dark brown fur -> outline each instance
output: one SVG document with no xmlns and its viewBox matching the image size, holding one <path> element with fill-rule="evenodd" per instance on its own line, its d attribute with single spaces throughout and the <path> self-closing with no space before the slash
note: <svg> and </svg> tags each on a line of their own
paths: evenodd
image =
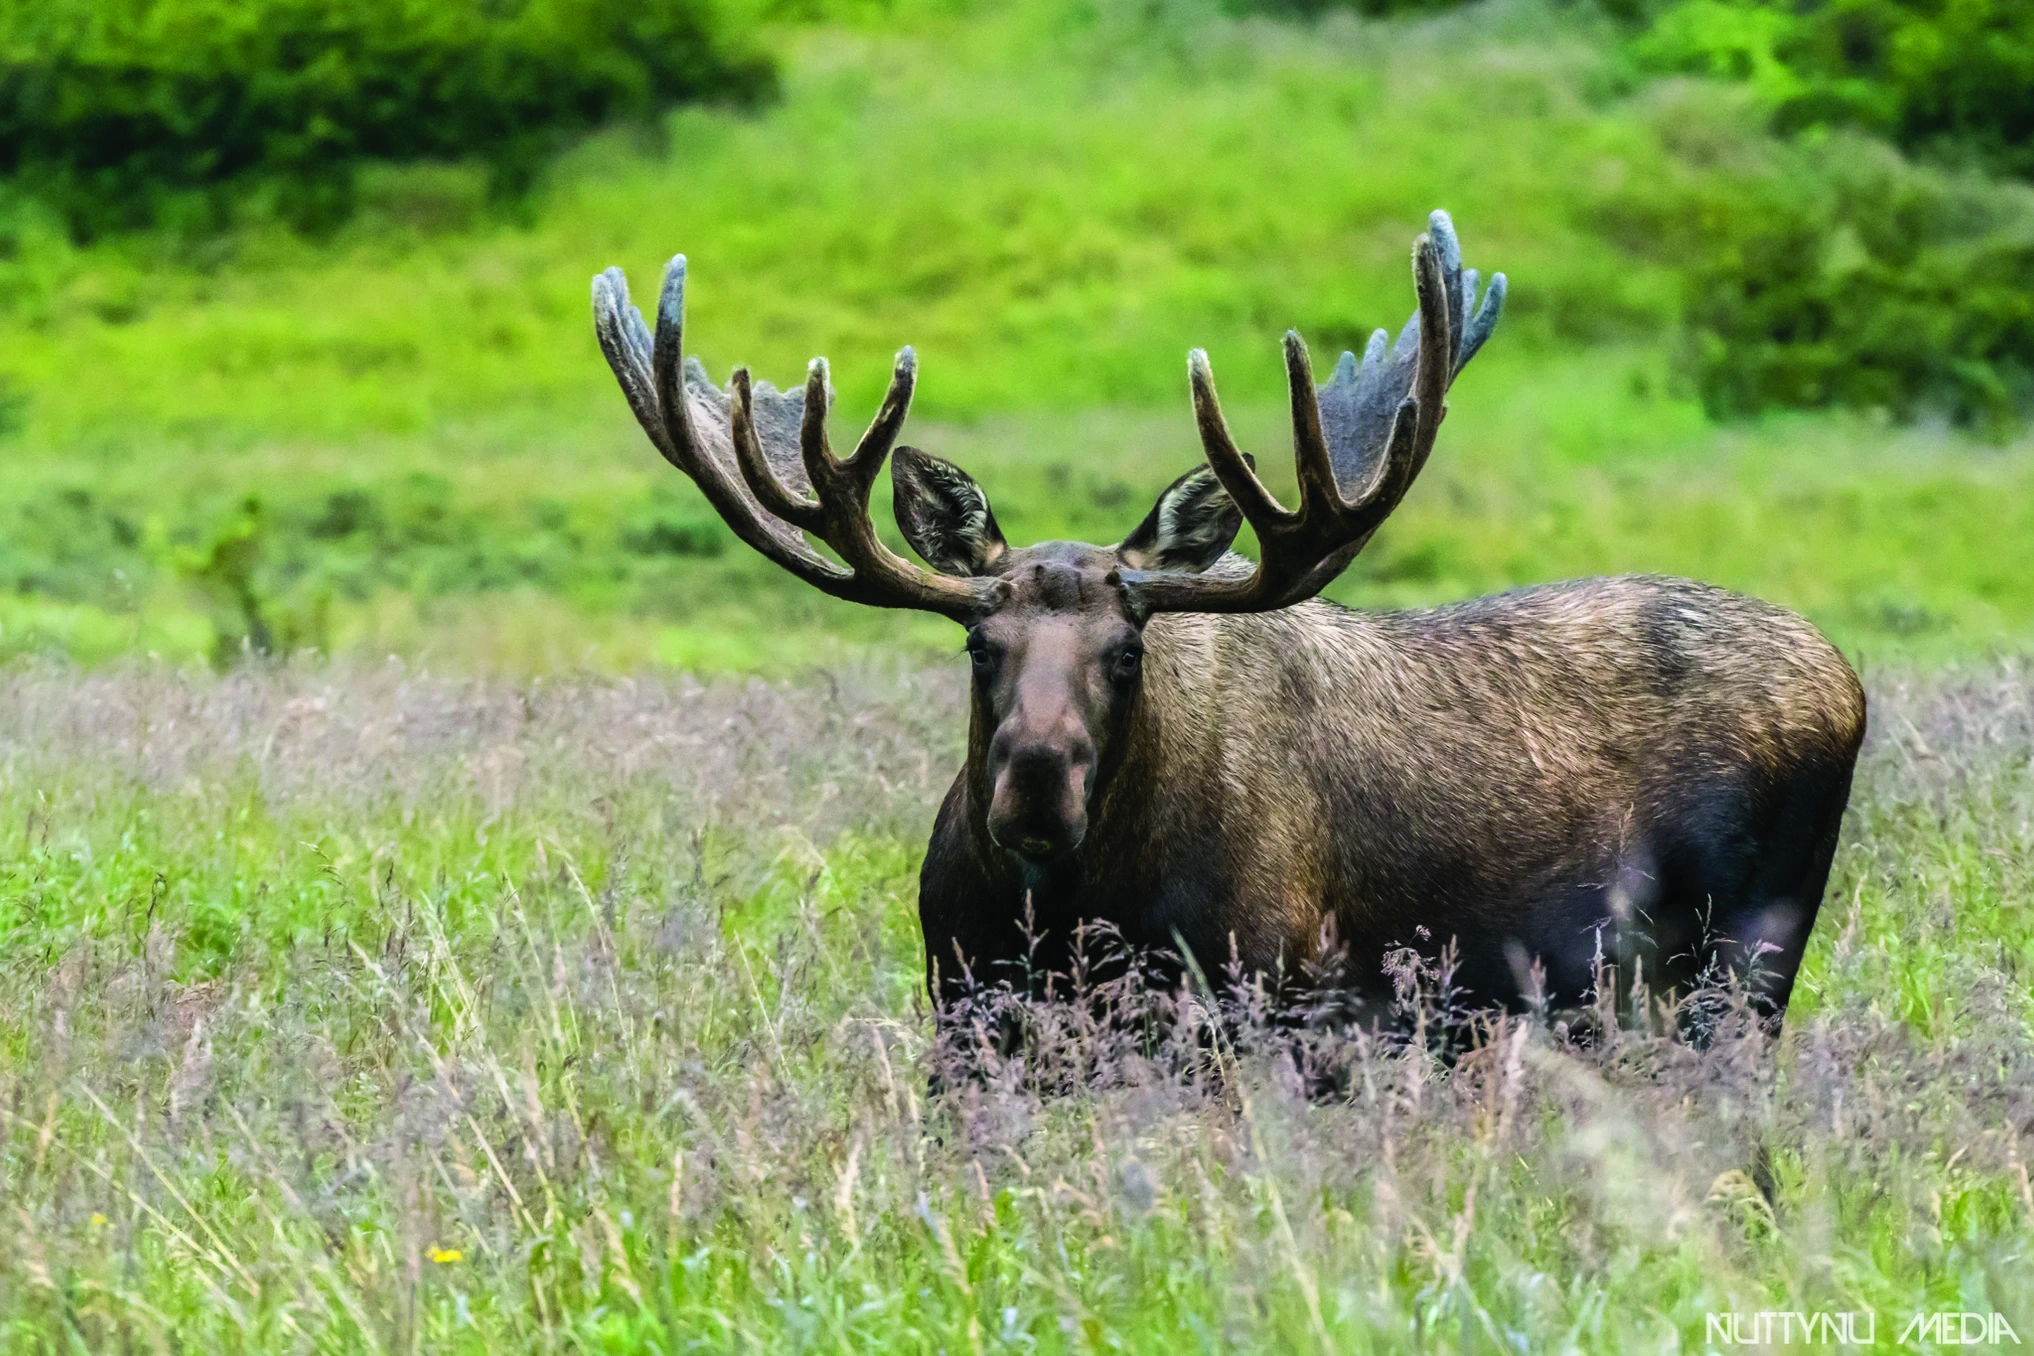
<svg viewBox="0 0 2034 1356">
<path fill-rule="evenodd" d="M 1378 992 L 1388 948 L 1457 945 L 1468 999 L 1513 1004 L 1528 996 L 1537 962 L 1550 1002 L 1575 1002 L 1589 986 L 1598 956 L 1661 987 L 1689 984 L 1711 959 L 1755 981 L 1771 1011 L 1782 1011 L 1819 905 L 1864 728 L 1864 695 L 1850 667 L 1811 625 L 1773 606 L 1687 581 L 1628 576 L 1533 588 L 1429 611 L 1371 614 L 1316 600 L 1264 615 L 1161 615 L 1144 628 L 1145 661 L 1135 687 L 1076 716 L 1027 708 L 1019 719 L 1100 719 L 1087 825 L 1077 847 L 1038 861 L 1000 847 L 988 825 L 996 784 L 990 748 L 1011 719 L 1011 678 L 977 675 L 968 761 L 940 811 L 920 883 L 929 983 L 946 998 L 968 981 L 1004 977 L 1027 952 L 1027 892 L 1033 964 L 1063 968 L 1077 922 L 1107 920 L 1134 946 L 1188 948 L 1210 974 L 1235 957 L 1248 972 L 1300 975 L 1330 936 L 1347 951 L 1345 981 Z M 1000 624 L 1014 633 L 1066 628 L 1099 639 L 1137 629 L 1109 578 L 1114 552 L 1051 544 L 1010 554 L 994 572 L 1019 584 Z M 1053 666 L 1055 682 L 1102 661 L 1066 640 L 1032 661 Z"/>
</svg>

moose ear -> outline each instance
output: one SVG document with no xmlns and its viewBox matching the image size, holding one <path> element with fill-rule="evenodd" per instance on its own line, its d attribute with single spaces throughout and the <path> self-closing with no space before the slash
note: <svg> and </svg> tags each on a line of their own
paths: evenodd
<svg viewBox="0 0 2034 1356">
<path fill-rule="evenodd" d="M 898 447 L 891 462 L 895 516 L 905 538 L 915 552 L 941 573 L 963 576 L 981 574 L 1008 550 L 985 494 L 972 478 L 952 463 L 910 447 Z"/>
<path fill-rule="evenodd" d="M 1203 466 L 1177 479 L 1161 496 L 1145 520 L 1117 547 L 1118 556 L 1130 567 L 1141 570 L 1201 572 L 1225 555 L 1242 525 L 1242 514 L 1210 468 Z"/>
</svg>

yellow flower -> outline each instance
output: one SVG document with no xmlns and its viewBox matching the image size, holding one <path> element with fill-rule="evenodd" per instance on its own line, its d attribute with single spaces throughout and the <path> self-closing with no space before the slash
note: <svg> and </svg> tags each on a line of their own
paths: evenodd
<svg viewBox="0 0 2034 1356">
<path fill-rule="evenodd" d="M 429 1249 L 427 1254 L 432 1262 L 442 1265 L 456 1263 L 463 1260 L 463 1253 L 457 1249 L 446 1249 L 434 1246 Z"/>
<path fill-rule="evenodd" d="M 109 1222 L 108 1217 L 104 1214 L 95 1212 L 90 1218 L 90 1223 L 94 1226 L 104 1226 Z"/>
</svg>

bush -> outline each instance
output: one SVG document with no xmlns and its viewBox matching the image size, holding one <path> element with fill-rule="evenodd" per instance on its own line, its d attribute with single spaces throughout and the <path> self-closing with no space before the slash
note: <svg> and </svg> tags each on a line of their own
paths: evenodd
<svg viewBox="0 0 2034 1356">
<path fill-rule="evenodd" d="M 1377 17 L 1407 13 L 1432 12 L 1461 7 L 1470 0 L 1231 0 L 1231 8 L 1239 12 L 1264 14 L 1280 17 L 1314 17 L 1338 10 L 1351 11 L 1368 16 Z"/>
<path fill-rule="evenodd" d="M 78 235 L 159 223 L 216 226 L 252 194 L 295 225 L 314 227 L 335 223 L 353 208 L 355 169 L 362 160 L 481 159 L 499 195 L 524 188 L 558 136 L 614 118 L 645 115 L 675 100 L 707 97 L 757 99 L 773 86 L 770 66 L 732 45 L 709 0 L 0 0 L 0 168 L 21 194 L 42 199 L 61 213 Z"/>
<path fill-rule="evenodd" d="M 1885 136 L 1906 149 L 1942 161 L 1980 164 L 2022 178 L 2034 177 L 2034 5 L 2024 0 L 1685 0 L 1664 8 L 1637 48 L 1643 61 L 1656 67 L 1750 80 L 1771 108 L 1782 131 L 1825 125 L 1850 125 Z"/>
<path fill-rule="evenodd" d="M 1683 106 L 1666 118 L 1687 172 L 1678 184 L 1629 190 L 1619 205 L 1622 235 L 1655 248 L 1682 270 L 1689 366 L 1705 404 L 1716 415 L 1744 415 L 1772 405 L 1877 407 L 1901 419 L 1932 413 L 1995 432 L 2034 405 L 2034 188 L 1912 162 L 1887 144 L 1850 132 L 1789 143 L 1744 138 L 1723 154 L 1699 115 Z"/>
<path fill-rule="evenodd" d="M 1652 23 L 1632 48 L 1642 66 L 1740 81 L 1773 129 L 1792 138 L 1710 175 L 1708 187 L 1680 200 L 1666 234 L 1680 243 L 1693 371 L 1706 404 L 1716 413 L 1747 413 L 1773 404 L 1878 406 L 1906 418 L 1928 409 L 1995 430 L 2034 403 L 2034 193 L 1984 178 L 1987 173 L 2034 179 L 2034 6 L 2020 0 L 1629 0 L 1625 10 Z M 1884 137 L 1921 165 L 1871 137 Z"/>
</svg>

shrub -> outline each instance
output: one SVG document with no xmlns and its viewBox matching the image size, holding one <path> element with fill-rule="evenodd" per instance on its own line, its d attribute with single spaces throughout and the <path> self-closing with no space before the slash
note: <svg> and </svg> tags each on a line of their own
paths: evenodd
<svg viewBox="0 0 2034 1356">
<path fill-rule="evenodd" d="M 1660 11 L 1652 29 L 1638 44 L 1639 55 L 1650 66 L 1750 80 L 1771 108 L 1782 131 L 1822 125 L 1848 125 L 1872 131 L 1928 158 L 1981 164 L 2021 178 L 2034 177 L 2034 7 L 2025 0 L 1683 0 Z"/>
<path fill-rule="evenodd" d="M 1368 16 L 1379 17 L 1397 14 L 1440 11 L 1459 7 L 1470 0 L 1231 0 L 1231 7 L 1240 12 L 1266 14 L 1279 17 L 1313 17 L 1337 10 L 1353 11 Z"/>
<path fill-rule="evenodd" d="M 0 174 L 57 209 L 79 235 L 162 222 L 216 225 L 253 191 L 291 223 L 315 227 L 342 219 L 352 207 L 355 168 L 363 159 L 481 159 L 500 194 L 524 187 L 557 136 L 616 117 L 647 114 L 668 102 L 701 97 L 757 98 L 771 89 L 771 67 L 732 45 L 709 0 L 0 0 Z"/>
<path fill-rule="evenodd" d="M 1785 143 L 1745 138 L 1722 156 L 1687 108 L 1669 114 L 1686 173 L 1678 183 L 1628 190 L 1619 204 L 1627 239 L 1649 241 L 1682 270 L 1689 366 L 1705 404 L 1716 415 L 1744 415 L 1772 405 L 1877 407 L 1901 418 L 1936 412 L 1958 423 L 1996 430 L 2034 404 L 2034 188 L 1912 162 L 1886 143 L 1850 132 Z"/>
<path fill-rule="evenodd" d="M 1683 264 L 1692 368 L 1706 404 L 1717 413 L 1746 413 L 1773 404 L 1878 406 L 1903 417 L 1937 409 L 1958 422 L 1999 428 L 2034 399 L 2034 194 L 1984 178 L 1985 173 L 2034 179 L 2034 5 L 2006 0 L 1632 0 L 1623 9 L 1652 23 L 1632 48 L 1643 68 L 1696 73 L 1742 83 L 1772 128 L 1792 138 L 1737 163 L 1670 210 Z M 1874 136 L 1929 164 L 1914 164 Z"/>
</svg>

